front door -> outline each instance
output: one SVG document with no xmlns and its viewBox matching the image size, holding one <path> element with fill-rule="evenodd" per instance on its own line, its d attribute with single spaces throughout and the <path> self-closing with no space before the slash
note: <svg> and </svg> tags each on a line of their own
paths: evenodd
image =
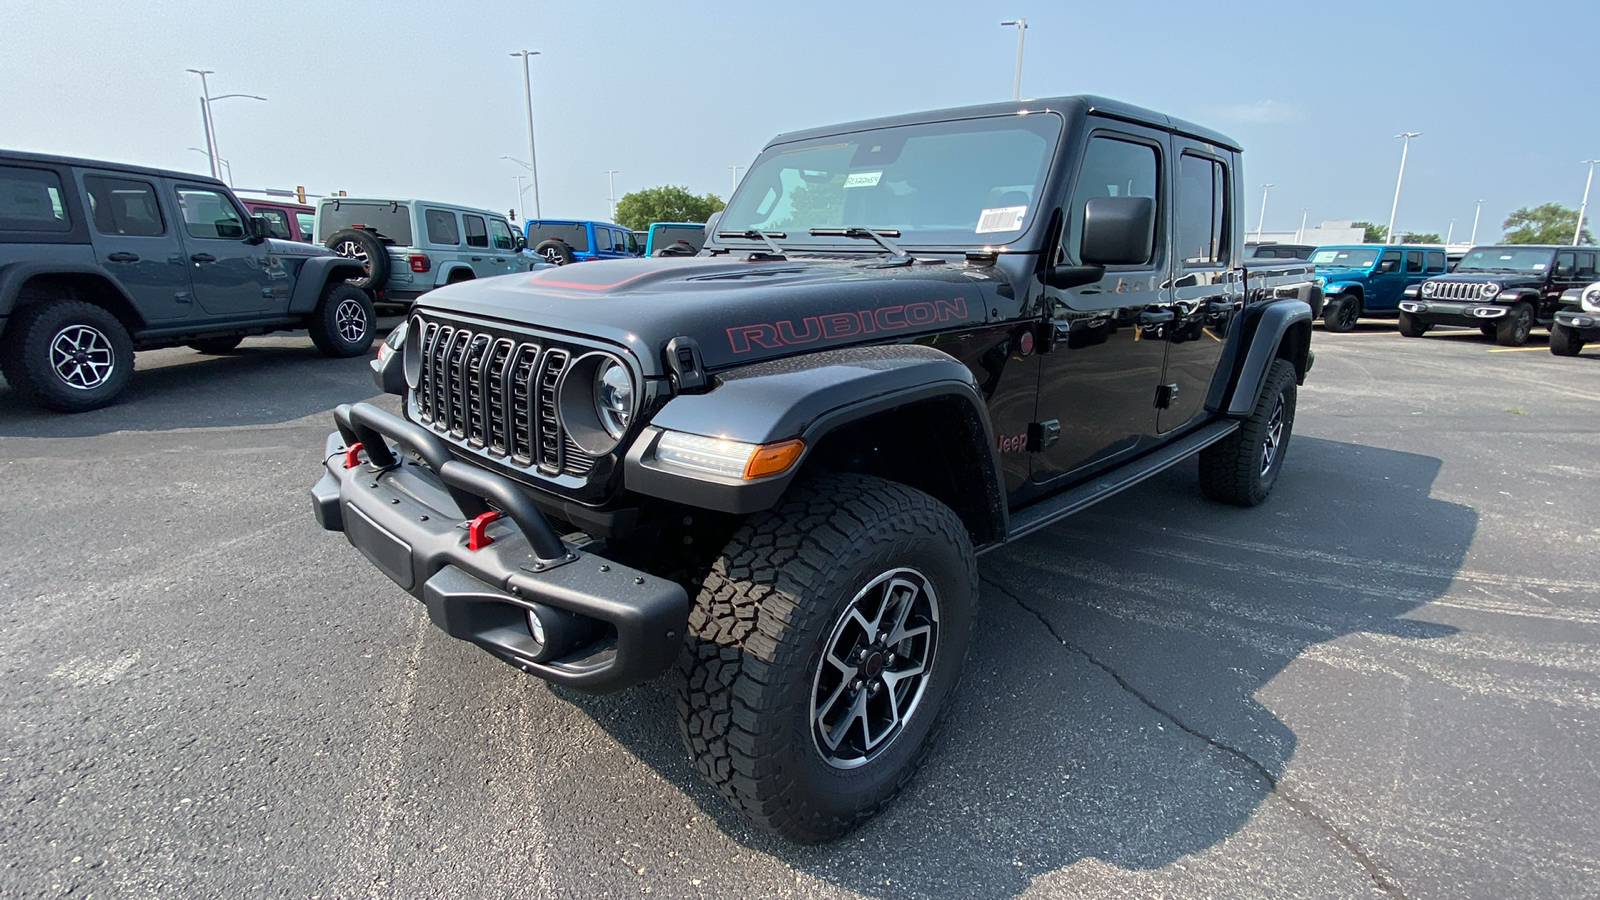
<svg viewBox="0 0 1600 900">
<path fill-rule="evenodd" d="M 1062 243 L 1054 251 L 1057 263 L 1078 264 L 1085 203 L 1095 197 L 1136 196 L 1156 199 L 1157 234 L 1150 256 L 1143 264 L 1110 267 L 1100 282 L 1070 289 L 1045 288 L 1053 333 L 1042 358 L 1036 413 L 1038 449 L 1032 456 L 1032 478 L 1037 482 L 1067 481 L 1139 449 L 1155 435 L 1157 423 L 1154 401 L 1164 362 L 1166 342 L 1160 338 L 1163 321 L 1171 316 L 1167 276 L 1167 201 L 1163 195 L 1166 148 L 1165 134 L 1121 123 L 1098 122 L 1085 147 L 1077 181 L 1066 209 Z"/>
<path fill-rule="evenodd" d="M 1565 290 L 1584 287 L 1596 280 L 1596 252 L 1592 250 L 1565 250 L 1557 253 L 1549 285 L 1545 292 L 1539 315 L 1548 319 L 1560 305 L 1560 296 Z"/>
<path fill-rule="evenodd" d="M 518 262 L 515 238 L 506 222 L 497 218 L 490 218 L 488 222 L 491 255 L 488 260 L 492 265 L 491 275 L 507 274 L 515 270 Z"/>
<path fill-rule="evenodd" d="M 1366 282 L 1365 293 L 1365 307 L 1380 310 L 1396 308 L 1406 282 L 1402 271 L 1403 253 L 1396 248 L 1383 251 Z"/>
<path fill-rule="evenodd" d="M 154 182 L 122 173 L 102 173 L 91 170 L 80 172 L 82 193 L 88 203 L 92 228 L 92 243 L 97 260 L 133 299 L 141 314 L 151 323 L 172 323 L 197 316 L 188 261 L 178 235 L 177 218 L 162 204 Z"/>
<path fill-rule="evenodd" d="M 1175 135 L 1172 142 L 1178 165 L 1174 182 L 1174 244 L 1171 319 L 1163 325 L 1166 348 L 1165 374 L 1156 395 L 1158 430 L 1163 433 L 1183 427 L 1200 414 L 1231 324 L 1244 299 L 1243 284 L 1238 270 L 1231 267 L 1234 183 L 1231 152 Z"/>
<path fill-rule="evenodd" d="M 196 299 L 205 313 L 220 317 L 256 315 L 276 308 L 287 310 L 289 287 L 288 274 L 270 258 L 266 243 L 248 243 L 244 215 L 228 194 L 212 187 L 175 183 L 174 190 L 183 220 L 183 240 Z"/>
</svg>

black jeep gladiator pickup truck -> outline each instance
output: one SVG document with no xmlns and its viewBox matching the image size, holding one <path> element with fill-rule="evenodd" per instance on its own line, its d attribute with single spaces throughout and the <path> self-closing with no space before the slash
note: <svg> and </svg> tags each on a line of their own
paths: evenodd
<svg viewBox="0 0 1600 900">
<path fill-rule="evenodd" d="M 909 780 L 961 672 L 979 594 L 975 556 L 1022 537 L 1196 454 L 1204 493 L 1227 504 L 1260 504 L 1279 478 L 1310 353 L 1313 283 L 1305 263 L 1242 259 L 1240 150 L 1222 134 L 1100 97 L 1064 97 L 915 114 L 781 135 L 757 157 L 698 257 L 610 261 L 444 287 L 425 295 L 373 362 L 379 384 L 404 397 L 402 418 L 365 403 L 338 407 L 312 498 L 315 515 L 426 606 L 437 626 L 532 674 L 582 691 L 615 691 L 672 670 L 683 738 L 703 774 L 759 826 L 800 842 L 836 838 L 873 813 Z"/>
</svg>

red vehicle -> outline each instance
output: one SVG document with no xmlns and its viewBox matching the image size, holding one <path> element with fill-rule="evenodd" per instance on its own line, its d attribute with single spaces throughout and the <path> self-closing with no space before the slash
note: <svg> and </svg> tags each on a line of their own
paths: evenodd
<svg viewBox="0 0 1600 900">
<path fill-rule="evenodd" d="M 269 237 L 313 243 L 314 208 L 285 199 L 259 199 L 240 196 L 241 201 L 251 215 L 265 217 L 269 226 Z"/>
</svg>

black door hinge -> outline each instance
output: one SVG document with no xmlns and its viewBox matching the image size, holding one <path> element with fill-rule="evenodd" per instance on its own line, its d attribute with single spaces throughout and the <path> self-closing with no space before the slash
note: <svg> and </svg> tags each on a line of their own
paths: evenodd
<svg viewBox="0 0 1600 900">
<path fill-rule="evenodd" d="M 1159 385 L 1155 397 L 1154 406 L 1158 409 L 1168 409 L 1174 404 L 1179 392 L 1179 386 L 1175 383 Z"/>
</svg>

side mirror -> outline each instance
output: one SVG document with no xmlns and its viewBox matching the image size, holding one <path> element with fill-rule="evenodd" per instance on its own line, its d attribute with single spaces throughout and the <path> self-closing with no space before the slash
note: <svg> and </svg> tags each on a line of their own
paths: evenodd
<svg viewBox="0 0 1600 900">
<path fill-rule="evenodd" d="M 704 225 L 704 233 L 707 240 L 711 240 L 714 236 L 717 224 L 723 215 L 723 211 L 720 210 L 711 214 Z"/>
<path fill-rule="evenodd" d="M 264 216 L 252 215 L 245 222 L 245 239 L 247 243 L 258 244 L 264 241 L 271 233 L 271 225 Z"/>
<path fill-rule="evenodd" d="M 1080 258 L 1086 266 L 1133 265 L 1147 262 L 1153 255 L 1155 229 L 1155 205 L 1153 199 L 1140 197 L 1096 197 L 1086 201 L 1080 246 Z"/>
</svg>

